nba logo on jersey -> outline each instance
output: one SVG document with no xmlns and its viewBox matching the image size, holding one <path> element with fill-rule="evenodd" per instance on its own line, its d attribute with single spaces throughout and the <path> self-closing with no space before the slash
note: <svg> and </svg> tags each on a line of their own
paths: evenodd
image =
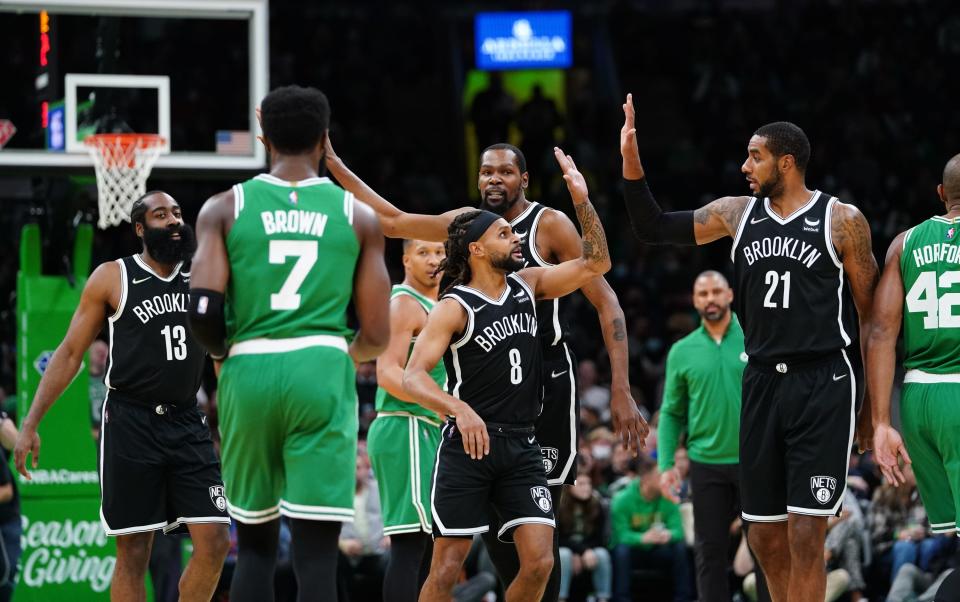
<svg viewBox="0 0 960 602">
<path fill-rule="evenodd" d="M 294 190 L 289 193 L 288 197 L 289 201 L 292 205 L 296 205 L 298 202 L 298 197 L 297 192 Z"/>
<path fill-rule="evenodd" d="M 812 476 L 810 479 L 810 485 L 812 493 L 819 503 L 824 504 L 828 503 L 832 498 L 834 494 L 836 486 L 836 479 L 831 477 L 823 476 Z"/>
<path fill-rule="evenodd" d="M 209 493 L 211 500 L 218 509 L 222 512 L 226 507 L 226 503 L 224 495 L 224 486 L 219 485 L 209 487 Z"/>
<path fill-rule="evenodd" d="M 949 228 L 946 234 L 946 239 L 951 241 L 954 237 L 956 233 L 956 226 Z"/>
<path fill-rule="evenodd" d="M 542 511 L 546 514 L 550 512 L 552 507 L 552 503 L 550 491 L 546 487 L 540 486 L 530 487 L 530 491 L 534 501 Z"/>
</svg>

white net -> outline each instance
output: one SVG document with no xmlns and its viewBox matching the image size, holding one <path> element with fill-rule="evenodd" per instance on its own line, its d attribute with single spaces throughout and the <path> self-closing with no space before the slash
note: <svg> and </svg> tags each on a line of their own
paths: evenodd
<svg viewBox="0 0 960 602">
<path fill-rule="evenodd" d="M 153 134 L 98 134 L 86 138 L 85 143 L 94 162 L 97 181 L 99 213 L 98 226 L 102 229 L 118 225 L 125 221 L 129 222 L 133 202 L 146 192 L 146 181 L 163 147 L 163 137 Z"/>
</svg>

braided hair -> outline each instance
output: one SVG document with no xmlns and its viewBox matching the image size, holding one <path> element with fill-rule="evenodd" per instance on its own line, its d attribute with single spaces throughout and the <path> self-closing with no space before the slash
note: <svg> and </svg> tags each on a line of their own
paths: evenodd
<svg viewBox="0 0 960 602">
<path fill-rule="evenodd" d="M 444 289 L 444 293 L 454 286 L 467 283 L 473 278 L 469 262 L 469 244 L 466 240 L 466 235 L 472 222 L 483 212 L 479 210 L 475 210 L 462 213 L 454 217 L 448 228 L 448 237 L 444 244 L 446 256 L 437 269 L 437 273 L 444 272 L 446 278 L 450 278 L 450 284 Z"/>
</svg>

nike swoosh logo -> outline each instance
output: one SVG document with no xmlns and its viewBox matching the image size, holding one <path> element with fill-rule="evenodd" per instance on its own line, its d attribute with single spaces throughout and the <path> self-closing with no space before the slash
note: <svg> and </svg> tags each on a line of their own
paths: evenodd
<svg viewBox="0 0 960 602">
<path fill-rule="evenodd" d="M 479 307 L 473 308 L 471 309 L 475 312 L 478 312 L 488 305 L 486 304 L 480 306 Z"/>
<path fill-rule="evenodd" d="M 759 219 L 753 218 L 751 218 L 750 223 L 751 225 L 759 223 L 768 219 L 770 218 L 768 217 L 764 217 Z"/>
<path fill-rule="evenodd" d="M 134 284 L 138 284 L 146 281 L 150 279 L 151 277 L 149 276 L 141 279 L 133 279 L 132 282 Z"/>
<path fill-rule="evenodd" d="M 842 380 L 842 379 L 847 377 L 847 374 L 843 374 L 839 376 L 835 374 L 833 376 L 833 380 L 836 381 Z"/>
<path fill-rule="evenodd" d="M 563 375 L 563 374 L 567 373 L 567 370 L 566 370 L 559 372 L 560 373 L 553 371 L 551 372 L 551 376 L 552 378 L 556 378 Z"/>
<path fill-rule="evenodd" d="M 535 441 L 535 436 L 533 436 L 528 438 L 528 443 L 533 444 Z"/>
</svg>

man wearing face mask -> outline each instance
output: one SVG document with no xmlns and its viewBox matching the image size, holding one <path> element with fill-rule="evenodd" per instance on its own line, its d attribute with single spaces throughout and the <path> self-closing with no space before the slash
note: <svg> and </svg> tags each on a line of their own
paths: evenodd
<svg viewBox="0 0 960 602">
<path fill-rule="evenodd" d="M 187 526 L 195 551 L 180 581 L 180 600 L 210 600 L 230 545 L 223 482 L 205 417 L 198 411 L 196 399 L 206 354 L 188 328 L 189 263 L 196 246 L 192 229 L 183 222 L 179 204 L 166 193 L 152 190 L 136 201 L 131 210 L 131 222 L 144 247 L 140 253 L 100 265 L 89 277 L 65 338 L 51 358 L 18 437 L 14 452 L 17 470 L 27 479 L 32 478 L 26 467 L 27 455 L 32 454 L 32 468 L 37 469 L 40 440 L 37 431 L 41 419 L 78 373 L 86 350 L 104 326 L 109 323 L 110 349 L 105 381 L 108 393 L 103 403 L 100 440 L 101 521 L 107 534 L 117 537 L 117 560 L 110 589 L 114 599 L 133 600 L 145 598 L 144 582 L 155 530 L 170 532 Z"/>
</svg>

